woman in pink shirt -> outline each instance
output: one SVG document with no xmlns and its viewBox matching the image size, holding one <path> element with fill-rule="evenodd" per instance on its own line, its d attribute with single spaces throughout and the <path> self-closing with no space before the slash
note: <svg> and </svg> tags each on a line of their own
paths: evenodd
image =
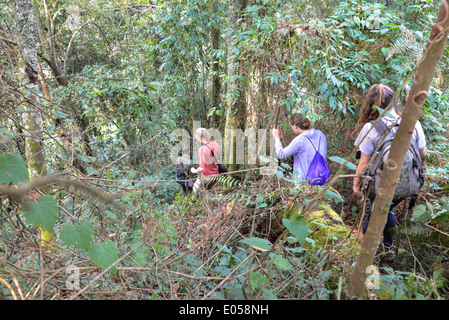
<svg viewBox="0 0 449 320">
<path fill-rule="evenodd" d="M 194 182 L 193 191 L 197 194 L 201 187 L 207 189 L 211 187 L 213 183 L 213 179 L 203 179 L 206 177 L 218 175 L 219 173 L 218 165 L 214 157 L 216 157 L 219 153 L 219 145 L 211 139 L 210 134 L 207 129 L 203 128 L 198 128 L 195 132 L 195 138 L 203 145 L 199 150 L 200 163 L 198 168 L 191 168 L 191 172 L 195 174 L 200 173 L 201 177 Z"/>
</svg>

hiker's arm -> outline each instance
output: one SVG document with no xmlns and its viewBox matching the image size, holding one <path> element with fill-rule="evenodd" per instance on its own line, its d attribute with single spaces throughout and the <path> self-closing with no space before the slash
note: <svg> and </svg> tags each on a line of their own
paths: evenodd
<svg viewBox="0 0 449 320">
<path fill-rule="evenodd" d="M 363 173 L 367 167 L 369 163 L 371 157 L 367 155 L 362 152 L 360 160 L 356 170 L 356 174 L 358 175 Z M 353 193 L 358 196 L 362 195 L 361 189 L 360 191 L 361 180 L 359 177 L 355 177 L 353 181 Z"/>
<path fill-rule="evenodd" d="M 196 169 L 197 168 L 192 167 L 190 171 L 195 174 L 200 173 L 205 169 L 202 167 L 200 167 Z"/>
<path fill-rule="evenodd" d="M 283 148 L 282 143 L 279 136 L 279 132 L 278 129 L 273 129 L 272 133 L 274 138 L 276 152 L 277 156 L 279 159 L 283 159 L 287 158 L 300 151 L 301 148 L 299 140 L 297 136 L 287 147 Z"/>
<path fill-rule="evenodd" d="M 421 159 L 424 159 L 426 156 L 426 147 L 423 147 L 423 148 L 419 150 L 419 152 Z"/>
<path fill-rule="evenodd" d="M 194 168 L 194 167 L 191 168 L 191 172 L 195 174 L 201 173 L 204 169 L 206 165 L 205 156 L 204 147 L 205 146 L 201 147 L 199 151 L 200 163 L 198 168 Z"/>
</svg>

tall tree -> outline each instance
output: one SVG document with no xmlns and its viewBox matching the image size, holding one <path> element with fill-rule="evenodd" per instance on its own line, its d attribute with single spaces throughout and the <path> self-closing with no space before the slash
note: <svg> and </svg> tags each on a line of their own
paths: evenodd
<svg viewBox="0 0 449 320">
<path fill-rule="evenodd" d="M 230 32 L 227 39 L 228 53 L 228 76 L 227 99 L 224 152 L 224 162 L 228 164 L 231 171 L 236 170 L 236 150 L 234 138 L 236 129 L 244 129 L 246 112 L 245 91 L 245 86 L 243 81 L 245 68 L 243 59 L 241 59 L 236 51 L 236 41 L 238 41 L 238 35 L 237 31 L 240 27 L 243 10 L 247 7 L 247 0 L 230 0 L 228 7 L 228 25 L 232 32 Z"/>
<path fill-rule="evenodd" d="M 59 85 L 66 86 L 68 85 L 66 74 L 62 74 L 61 70 L 61 66 L 58 65 L 58 60 L 56 50 L 56 28 L 52 14 L 50 11 L 47 0 L 43 1 L 45 11 L 47 36 L 46 41 L 46 46 L 47 50 L 46 55 L 42 55 L 42 59 L 46 61 L 56 81 Z"/>
<path fill-rule="evenodd" d="M 211 106 L 213 110 L 219 107 L 220 102 L 220 98 L 221 84 L 219 75 L 220 69 L 219 61 L 221 61 L 217 55 L 213 59 L 213 65 L 212 69 L 213 73 L 212 80 L 212 91 Z M 220 47 L 220 31 L 219 27 L 212 22 L 211 31 L 211 44 L 213 52 L 216 52 Z M 215 21 L 214 16 L 219 10 L 219 5 L 218 0 L 214 0 L 212 4 L 211 17 L 212 15 L 212 21 Z"/>
<path fill-rule="evenodd" d="M 422 107 L 428 95 L 428 91 L 434 77 L 436 68 L 444 52 L 447 39 L 449 32 L 449 4 L 447 0 L 444 0 L 441 5 L 437 20 L 434 25 L 422 58 L 414 76 L 413 85 L 409 94 L 404 108 L 400 125 L 391 146 L 391 151 L 381 176 L 379 188 L 379 192 L 375 199 L 373 212 L 372 212 L 369 226 L 363 240 L 362 249 L 357 261 L 348 290 L 348 298 L 353 299 L 363 299 L 365 292 L 365 282 L 367 278 L 366 271 L 373 262 L 377 247 L 387 220 L 388 209 L 393 197 L 399 177 L 401 168 L 404 161 L 405 155 L 411 144 L 411 138 L 417 121 L 421 115 Z"/>
<path fill-rule="evenodd" d="M 16 25 L 19 42 L 19 56 L 20 80 L 22 88 L 23 100 L 21 106 L 23 125 L 25 129 L 25 144 L 26 156 L 31 179 L 41 176 L 46 174 L 45 155 L 43 140 L 43 123 L 42 114 L 40 109 L 39 88 L 38 82 L 39 76 L 39 69 L 36 49 L 37 47 L 37 27 L 33 4 L 33 0 L 15 0 L 14 6 Z"/>
</svg>

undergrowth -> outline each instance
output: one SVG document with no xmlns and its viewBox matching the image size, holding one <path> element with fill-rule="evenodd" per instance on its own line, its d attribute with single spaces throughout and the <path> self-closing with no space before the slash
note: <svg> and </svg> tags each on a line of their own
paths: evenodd
<svg viewBox="0 0 449 320">
<path fill-rule="evenodd" d="M 346 193 L 333 189 L 314 205 L 308 214 L 301 211 L 320 193 L 322 186 L 293 185 L 280 167 L 274 176 L 247 175 L 240 177 L 220 177 L 213 188 L 198 196 L 191 193 L 183 197 L 176 182 L 156 185 L 154 176 L 133 176 L 133 183 L 125 181 L 119 185 L 97 184 L 98 194 L 85 186 L 56 182 L 50 187 L 59 211 L 54 223 L 54 238 L 48 238 L 41 232 L 24 205 L 28 201 L 12 196 L 0 196 L 0 224 L 2 229 L 0 255 L 0 276 L 9 286 L 1 286 L 0 297 L 4 299 L 271 299 L 345 299 L 345 294 L 360 247 L 358 235 L 359 219 L 357 208 Z M 377 285 L 368 289 L 369 299 L 447 299 L 448 259 L 447 215 L 449 211 L 445 189 L 441 187 L 440 194 L 423 192 L 413 211 L 398 208 L 397 253 L 394 262 L 386 265 L 376 258 L 377 273 L 371 278 Z M 343 212 L 351 213 L 344 220 L 340 218 Z M 45 207 L 41 206 L 41 219 L 45 214 Z M 169 172 L 163 172 L 161 177 L 169 178 Z M 111 200 L 104 195 L 114 195 Z M 120 180 L 116 173 L 112 178 Z"/>
</svg>

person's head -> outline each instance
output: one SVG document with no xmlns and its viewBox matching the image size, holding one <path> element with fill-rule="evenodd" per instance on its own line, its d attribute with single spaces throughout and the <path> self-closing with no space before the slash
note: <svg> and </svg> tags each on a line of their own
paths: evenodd
<svg viewBox="0 0 449 320">
<path fill-rule="evenodd" d="M 388 111 L 394 109 L 395 104 L 393 100 L 394 95 L 394 91 L 389 87 L 385 85 L 381 84 L 376 84 L 371 86 L 366 95 L 364 102 L 360 111 L 357 127 L 360 128 L 369 121 L 377 119 L 379 117 L 380 113 L 378 109 L 373 107 L 376 106 L 383 109 Z"/>
<path fill-rule="evenodd" d="M 182 148 L 182 154 L 183 156 L 187 156 L 189 157 L 191 153 L 191 150 L 190 145 L 184 145 Z"/>
<path fill-rule="evenodd" d="M 292 129 L 296 134 L 300 134 L 304 131 L 311 129 L 311 122 L 308 118 L 304 118 L 301 113 L 296 113 L 290 118 L 290 122 Z"/>
<path fill-rule="evenodd" d="M 195 131 L 195 137 L 199 142 L 203 143 L 207 143 L 211 141 L 211 137 L 209 132 L 207 129 L 203 128 L 197 128 Z"/>
</svg>

